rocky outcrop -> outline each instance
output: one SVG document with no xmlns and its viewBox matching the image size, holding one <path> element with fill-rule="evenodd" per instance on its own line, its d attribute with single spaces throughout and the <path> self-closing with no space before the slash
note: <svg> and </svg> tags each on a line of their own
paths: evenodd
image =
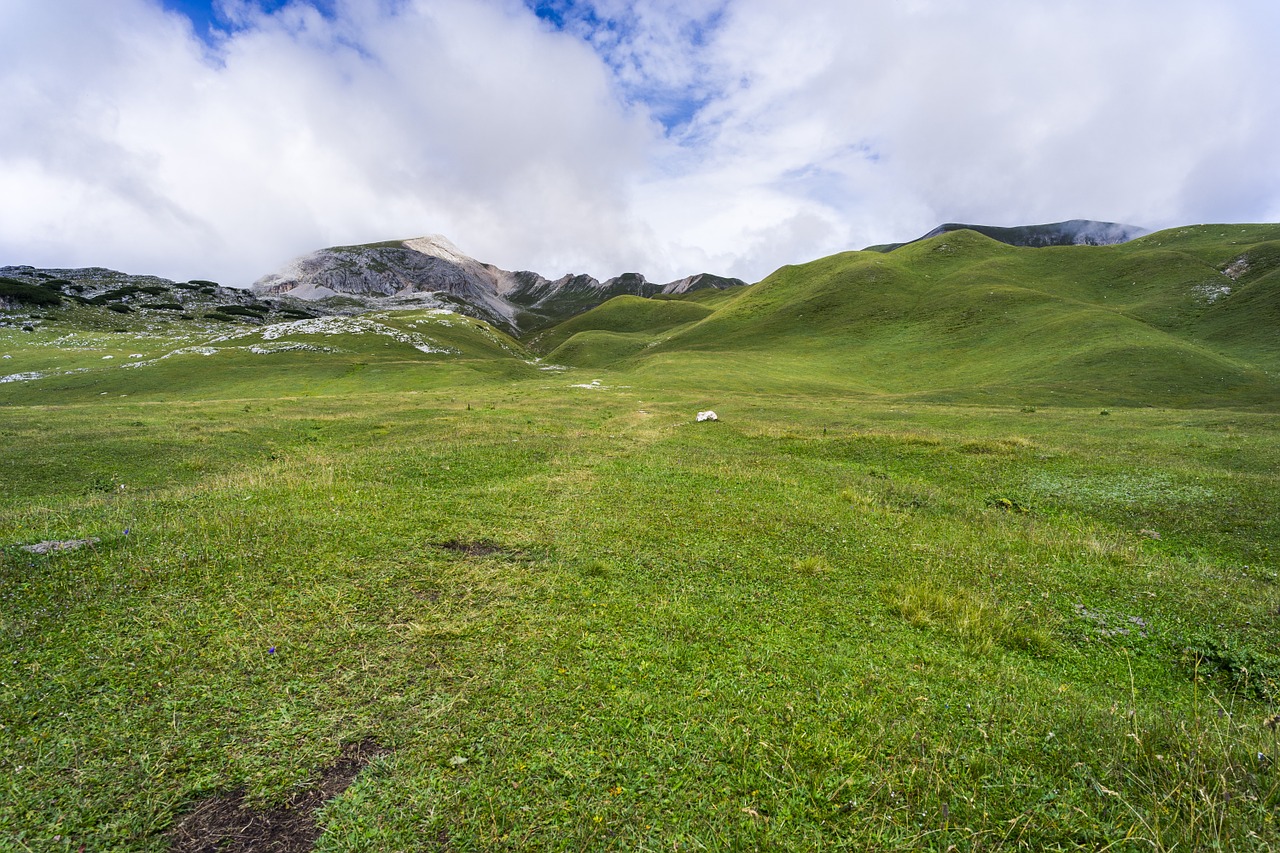
<svg viewBox="0 0 1280 853">
<path fill-rule="evenodd" d="M 744 281 L 704 273 L 664 284 L 650 282 L 640 273 L 627 273 L 602 282 L 588 275 L 566 275 L 552 281 L 532 271 L 506 271 L 469 257 L 442 236 L 434 235 L 410 240 L 323 249 L 293 261 L 281 271 L 259 279 L 252 287 L 258 294 L 280 294 L 312 300 L 338 296 L 393 303 L 423 298 L 444 299 L 464 312 L 514 332 L 525 333 L 581 313 L 617 295 L 653 296 L 659 294 L 680 294 L 706 288 L 721 289 L 745 285 Z"/>
</svg>

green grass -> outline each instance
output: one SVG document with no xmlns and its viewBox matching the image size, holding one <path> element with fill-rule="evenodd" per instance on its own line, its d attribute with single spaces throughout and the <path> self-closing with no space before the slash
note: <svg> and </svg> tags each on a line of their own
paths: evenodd
<svg viewBox="0 0 1280 853">
<path fill-rule="evenodd" d="M 372 735 L 394 749 L 326 812 L 326 849 L 405 849 L 445 836 L 454 849 L 713 846 L 1056 847 L 1244 845 L 1251 831 L 1273 844 L 1276 788 L 1264 757 L 1277 755 L 1267 702 L 1187 649 L 1229 648 L 1275 656 L 1278 443 L 1270 417 L 1212 412 L 1013 410 L 734 395 L 716 425 L 691 422 L 702 399 L 605 378 L 596 390 L 571 388 L 581 373 L 460 389 L 158 404 L 120 400 L 6 409 L 1 534 L 8 544 L 97 535 L 98 548 L 42 557 L 4 549 L 3 825 L 16 845 L 163 849 L 163 830 L 200 795 L 245 785 L 255 802 L 278 802 L 349 741 Z M 481 540 L 500 550 L 472 558 L 436 545 Z"/>
<path fill-rule="evenodd" d="M 719 298 L 705 319 L 645 336 L 631 331 L 627 316 L 610 316 L 597 323 L 586 314 L 561 327 L 561 334 L 586 326 L 551 357 L 583 366 L 627 366 L 716 388 L 727 364 L 758 381 L 755 385 L 824 387 L 835 393 L 866 391 L 941 402 L 978 402 L 1015 397 L 1025 404 L 1091 404 L 1272 407 L 1280 395 L 1280 345 L 1272 331 L 1280 316 L 1280 250 L 1275 249 L 1278 226 L 1219 226 L 1239 239 L 1210 242 L 1195 229 L 1165 232 L 1116 247 L 1013 248 L 968 231 L 950 233 L 890 253 L 854 252 L 782 269 L 755 286 Z M 1242 257 L 1250 262 L 1246 272 L 1233 279 L 1222 272 Z"/>
<path fill-rule="evenodd" d="M 391 750 L 321 812 L 321 850 L 841 849 L 1258 850 L 1280 847 L 1276 683 L 1280 668 L 1280 432 L 1273 401 L 1190 375 L 1205 364 L 1262 361 L 1242 326 L 1228 351 L 1197 331 L 1212 302 L 1175 333 L 1097 304 L 1109 285 L 1101 272 L 1067 295 L 1016 267 L 1065 262 L 952 243 L 985 268 L 983 289 L 971 271 L 938 288 L 922 279 L 953 268 L 924 244 L 873 260 L 843 255 L 704 304 L 712 312 L 683 325 L 579 328 L 562 346 L 619 340 L 619 358 L 571 368 L 538 362 L 524 346 L 476 320 L 429 311 L 364 315 L 369 325 L 231 326 L 139 313 L 112 318 L 72 305 L 32 332 L 0 327 L 1 374 L 48 373 L 0 384 L 0 845 L 17 850 L 167 850 L 166 830 L 205 796 L 243 788 L 254 805 L 283 804 L 349 743 L 373 737 Z M 1129 300 L 1173 329 L 1180 304 L 1153 285 Z M 932 383 L 877 355 L 894 342 L 945 377 Z M 89 537 L 96 547 L 37 556 L 18 545 Z M 1177 406 L 1144 403 L 1157 371 L 1178 384 Z M 969 343 L 943 357 L 923 342 L 951 327 Z M 1206 243 L 1176 250 L 1214 264 L 1231 260 Z M 1081 373 L 1060 378 L 1032 356 L 1047 354 Z M 635 355 L 629 345 L 654 333 L 672 337 Z M 1138 262 L 1106 248 L 1107 264 Z"/>
<path fill-rule="evenodd" d="M 551 330 L 534 338 L 533 345 L 542 352 L 551 352 L 577 333 L 595 330 L 619 333 L 646 333 L 649 340 L 654 340 L 658 334 L 704 318 L 713 312 L 711 308 L 694 301 L 656 299 L 625 295 L 616 297 L 603 304 L 574 317 L 556 326 Z"/>
</svg>

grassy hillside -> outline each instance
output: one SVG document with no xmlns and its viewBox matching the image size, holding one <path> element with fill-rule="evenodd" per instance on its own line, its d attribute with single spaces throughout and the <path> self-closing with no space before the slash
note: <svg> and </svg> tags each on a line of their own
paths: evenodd
<svg viewBox="0 0 1280 853">
<path fill-rule="evenodd" d="M 281 837 L 322 850 L 1177 850 L 1280 849 L 1280 425 L 1275 416 L 1276 227 L 1250 226 L 1229 236 L 1184 228 L 1114 248 L 1018 250 L 961 232 L 884 255 L 854 252 L 783 270 L 748 290 L 642 303 L 618 299 L 585 316 L 546 360 L 485 324 L 441 310 L 290 319 L 277 306 L 219 320 L 138 306 L 125 313 L 13 287 L 27 301 L 0 319 L 0 850 L 234 850 L 235 839 Z"/>
<path fill-rule="evenodd" d="M 102 396 L 155 400 L 263 398 L 467 386 L 498 379 L 538 375 L 530 354 L 512 338 L 481 321 L 443 310 L 414 310 L 360 315 L 289 320 L 268 324 L 192 323 L 174 320 L 125 318 L 116 328 L 103 328 L 94 312 L 81 316 L 66 312 L 28 332 L 12 327 L 0 331 L 0 403 L 79 402 Z"/>
<path fill-rule="evenodd" d="M 568 339 L 555 359 L 579 365 L 630 364 L 643 373 L 681 373 L 687 380 L 736 388 L 734 373 L 759 377 L 745 387 L 764 390 L 772 374 L 811 388 L 852 389 L 935 400 L 1012 399 L 1027 403 L 1272 406 L 1280 397 L 1280 343 L 1275 332 L 1280 315 L 1278 226 L 1220 226 L 1163 232 L 1116 247 L 1013 248 L 968 231 L 953 232 L 885 254 L 856 251 L 780 270 L 759 284 L 733 295 L 703 320 L 672 334 L 637 335 L 630 348 L 602 335 Z"/>
<path fill-rule="evenodd" d="M 656 299 L 625 295 L 616 297 L 584 313 L 572 318 L 533 338 L 529 344 L 542 352 L 550 352 L 577 333 L 596 330 L 623 333 L 641 332 L 651 336 L 704 318 L 713 310 L 698 302 L 682 299 Z M 705 292 L 716 293 L 720 291 L 709 290 Z"/>
</svg>

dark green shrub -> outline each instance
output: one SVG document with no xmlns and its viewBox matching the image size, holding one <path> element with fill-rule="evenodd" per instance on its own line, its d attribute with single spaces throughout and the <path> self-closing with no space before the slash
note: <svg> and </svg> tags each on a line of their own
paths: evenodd
<svg viewBox="0 0 1280 853">
<path fill-rule="evenodd" d="M 262 319 L 262 312 L 251 307 L 235 305 L 221 305 L 215 307 L 214 311 L 229 315 L 252 317 L 256 319 Z"/>
<path fill-rule="evenodd" d="M 236 322 L 236 317 L 220 312 L 215 311 L 206 313 L 202 316 L 206 319 L 210 319 L 225 322 Z"/>
<path fill-rule="evenodd" d="M 201 287 L 217 287 L 219 283 L 206 280 L 190 280 L 189 284 Z"/>
<path fill-rule="evenodd" d="M 21 304 L 37 306 L 55 306 L 61 304 L 62 300 L 58 294 L 44 287 L 29 284 L 10 278 L 0 278 L 0 300 Z"/>
<path fill-rule="evenodd" d="M 1222 677 L 1234 689 L 1265 701 L 1271 701 L 1280 695 L 1280 660 L 1257 652 L 1250 648 L 1216 639 L 1198 641 L 1185 649 L 1186 661 L 1199 677 Z"/>
<path fill-rule="evenodd" d="M 132 308 L 122 303 L 111 303 L 106 305 L 106 308 L 117 313 L 132 313 Z"/>
<path fill-rule="evenodd" d="M 90 300 L 92 304 L 101 305 L 131 296 L 143 291 L 141 287 L 130 285 L 121 287 L 113 289 L 93 297 Z"/>
<path fill-rule="evenodd" d="M 184 311 L 184 307 L 180 303 L 172 302 L 150 302 L 144 303 L 140 307 L 151 309 L 162 310 Z"/>
</svg>

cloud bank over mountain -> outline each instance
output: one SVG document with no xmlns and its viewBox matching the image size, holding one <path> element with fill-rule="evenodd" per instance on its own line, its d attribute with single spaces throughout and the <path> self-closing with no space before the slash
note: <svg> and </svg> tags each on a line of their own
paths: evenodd
<svg viewBox="0 0 1280 853">
<path fill-rule="evenodd" d="M 1280 100 L 1270 83 L 1279 77 L 1280 8 L 1263 0 L 1208 4 L 1193 0 L 1067 3 L 816 0 L 790 11 L 769 0 L 537 0 L 328 0 L 276 2 L 178 0 L 7 0 L 0 13 L 0 262 L 55 266 L 98 264 L 178 278 L 207 277 L 242 286 L 298 254 L 324 246 L 443 233 L 467 252 L 505 267 L 611 276 L 634 268 L 664 280 L 707 269 L 755 280 L 778 266 L 849 248 L 911 238 L 947 220 L 1005 225 L 1094 217 L 1155 228 L 1192 221 L 1280 221 Z"/>
</svg>

